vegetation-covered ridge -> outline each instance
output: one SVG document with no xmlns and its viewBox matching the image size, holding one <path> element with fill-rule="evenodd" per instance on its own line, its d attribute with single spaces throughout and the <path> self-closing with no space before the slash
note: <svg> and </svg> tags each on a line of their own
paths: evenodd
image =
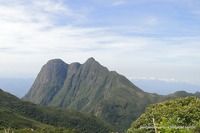
<svg viewBox="0 0 200 133">
<path fill-rule="evenodd" d="M 161 103 L 155 104 L 148 106 L 145 113 L 139 117 L 136 121 L 132 123 L 131 128 L 128 129 L 127 133 L 155 133 L 157 130 L 157 133 L 199 133 L 200 131 L 200 99 L 195 97 L 185 97 L 187 98 L 182 98 L 173 100 L 169 100 Z"/>
<path fill-rule="evenodd" d="M 100 119 L 94 116 L 88 114 L 84 114 L 77 111 L 73 110 L 60 109 L 52 107 L 44 107 L 27 102 L 23 101 L 12 95 L 3 91 L 0 88 L 0 130 L 9 129 L 9 128 L 13 129 L 17 132 L 26 132 L 27 130 L 34 129 L 35 131 L 42 132 L 61 132 L 65 133 L 70 132 L 91 133 L 100 133 L 98 132 L 105 133 L 113 130 L 111 128 L 107 123 Z"/>
<path fill-rule="evenodd" d="M 45 105 L 70 109 L 74 109 L 82 112 L 89 113 L 107 120 L 115 127 L 116 127 L 116 131 L 124 131 L 129 127 L 132 120 L 138 118 L 141 113 L 149 103 L 151 100 L 143 91 L 134 85 L 125 77 L 113 71 L 110 71 L 99 63 L 93 58 L 89 58 L 84 64 L 76 63 L 67 64 L 61 60 L 57 59 L 51 60 L 46 63 L 42 68 L 37 77 L 33 85 L 29 91 L 23 99 L 24 100 L 32 102 L 36 104 Z"/>
<path fill-rule="evenodd" d="M 189 96 L 198 96 L 200 97 L 199 93 L 193 94 L 181 91 L 170 95 L 164 96 L 155 94 L 147 93 L 142 90 L 136 86 L 124 76 L 119 74 L 114 71 L 110 71 L 105 67 L 103 66 L 93 58 L 89 58 L 86 62 L 82 64 L 78 63 L 74 63 L 68 64 L 63 61 L 59 59 L 54 59 L 49 61 L 43 66 L 30 90 L 22 99 L 30 102 L 41 105 L 45 105 L 63 108 L 68 109 L 72 109 L 80 111 L 85 113 L 89 113 L 102 118 L 108 121 L 116 130 L 114 131 L 126 131 L 130 126 L 132 121 L 137 119 L 141 114 L 145 112 L 145 108 L 150 104 L 161 102 L 166 100 Z"/>
</svg>

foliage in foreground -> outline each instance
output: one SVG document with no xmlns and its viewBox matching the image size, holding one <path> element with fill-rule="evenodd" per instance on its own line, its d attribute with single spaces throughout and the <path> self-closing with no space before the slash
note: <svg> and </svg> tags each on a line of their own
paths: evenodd
<svg viewBox="0 0 200 133">
<path fill-rule="evenodd" d="M 154 132 L 161 133 L 200 133 L 200 99 L 199 99 L 195 97 L 189 97 L 185 98 L 182 98 L 174 100 L 170 100 L 165 102 L 160 103 L 151 105 L 147 108 L 145 113 L 138 118 L 135 122 L 132 123 L 131 128 L 128 129 L 127 133 L 156 133 Z M 156 132 L 155 130 L 156 127 Z"/>
<path fill-rule="evenodd" d="M 77 133 L 79 132 L 70 129 L 60 128 L 55 128 L 51 127 L 49 128 L 45 128 L 34 130 L 30 128 L 19 129 L 15 129 L 7 128 L 9 129 L 0 130 L 0 133 Z"/>
</svg>

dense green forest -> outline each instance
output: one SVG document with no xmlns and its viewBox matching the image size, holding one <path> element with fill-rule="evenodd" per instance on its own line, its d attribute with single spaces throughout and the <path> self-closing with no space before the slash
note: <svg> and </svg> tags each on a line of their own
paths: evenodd
<svg viewBox="0 0 200 133">
<path fill-rule="evenodd" d="M 182 98 L 173 100 L 169 100 L 165 102 L 150 105 L 146 110 L 146 112 L 142 115 L 136 121 L 132 123 L 131 128 L 128 129 L 127 133 L 156 133 L 154 132 L 161 133 L 200 133 L 200 99 L 199 99 L 195 97 L 188 97 L 186 98 Z"/>
<path fill-rule="evenodd" d="M 31 132 L 40 133 L 95 133 L 107 133 L 113 131 L 112 127 L 105 121 L 101 119 L 94 116 L 88 114 L 84 114 L 74 110 L 61 109 L 53 107 L 47 107 L 40 106 L 27 102 L 23 101 L 12 95 L 1 90 L 0 91 L 0 133 L 5 133 L 5 130 L 16 133 L 27 133 Z M 200 133 L 200 99 L 193 97 L 188 97 L 186 98 L 182 98 L 171 100 L 166 101 L 161 103 L 149 105 L 146 110 L 146 112 L 133 122 L 131 126 L 127 131 L 127 133 L 184 133 Z"/>
<path fill-rule="evenodd" d="M 53 132 L 59 132 L 57 131 L 66 132 L 70 132 L 91 133 L 99 133 L 99 132 L 103 133 L 107 132 L 112 131 L 112 129 L 107 122 L 106 122 L 101 119 L 94 116 L 88 114 L 84 114 L 74 110 L 61 109 L 53 107 L 44 107 L 40 106 L 27 102 L 25 102 L 12 95 L 8 93 L 4 92 L 0 89 L 0 130 L 2 131 L 5 129 L 9 129 L 9 128 L 17 130 L 22 133 L 22 130 L 32 129 L 36 131 L 40 131 L 40 132 L 48 130 L 48 132 L 52 131 Z"/>
</svg>

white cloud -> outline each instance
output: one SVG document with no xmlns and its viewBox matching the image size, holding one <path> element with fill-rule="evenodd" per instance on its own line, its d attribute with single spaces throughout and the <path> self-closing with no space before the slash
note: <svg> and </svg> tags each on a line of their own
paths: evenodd
<svg viewBox="0 0 200 133">
<path fill-rule="evenodd" d="M 113 5 L 116 6 L 121 5 L 126 3 L 126 0 L 113 0 Z"/>
<path fill-rule="evenodd" d="M 49 47 L 51 47 L 51 44 L 60 42 L 61 41 L 68 36 L 77 36 L 80 34 L 82 34 L 88 30 L 89 29 L 79 29 L 68 26 L 61 27 L 54 25 L 54 21 L 56 20 L 52 20 L 53 17 L 57 15 L 64 14 L 63 16 L 58 16 L 61 17 L 66 17 L 71 16 L 76 17 L 79 15 L 76 15 L 70 10 L 65 6 L 60 5 L 63 3 L 56 3 L 52 1 L 43 1 L 45 2 L 38 1 L 34 1 L 34 3 L 33 4 L 28 6 L 24 5 L 17 4 L 13 7 L 12 5 L 1 5 L 0 8 L 0 29 L 1 29 L 0 33 L 0 37 L 1 47 L 12 47 L 17 46 L 19 50 L 20 49 L 26 48 L 39 47 L 40 49 L 41 43 L 47 43 L 46 45 L 41 47 L 45 47 L 48 44 Z"/>
<path fill-rule="evenodd" d="M 159 23 L 159 19 L 155 16 L 150 16 L 143 20 L 144 22 L 133 27 L 125 26 L 121 29 L 118 29 L 119 27 L 109 27 L 105 26 L 99 27 L 80 27 L 73 25 L 78 21 L 85 20 L 85 14 L 73 9 L 61 1 L 42 1 L 36 0 L 27 4 L 22 3 L 2 4 L 0 6 L 0 66 L 1 64 L 0 76 L 11 75 L 36 75 L 43 64 L 51 58 L 61 58 L 68 63 L 78 61 L 83 63 L 88 57 L 93 56 L 104 65 L 109 67 L 109 68 L 127 76 L 138 75 L 143 75 L 147 74 L 153 77 L 160 77 L 160 79 L 168 79 L 167 76 L 163 78 L 161 75 L 169 72 L 162 72 L 169 67 L 171 70 L 176 63 L 177 67 L 169 74 L 173 75 L 177 71 L 181 65 L 185 65 L 186 67 L 180 71 L 180 74 L 190 67 L 190 64 L 199 66 L 200 50 L 199 41 L 200 43 L 199 37 L 193 37 L 189 38 L 183 37 L 173 37 L 169 36 L 163 37 L 151 37 L 139 34 L 144 33 L 149 33 L 154 32 L 154 30 L 145 29 L 146 25 L 154 27 Z M 193 72 L 187 72 L 193 75 L 193 74 L 200 75 L 196 72 L 199 68 L 195 68 Z M 115 1 L 116 3 L 121 4 L 127 1 Z M 133 32 L 133 35 L 127 35 L 122 33 Z M 61 22 L 64 21 L 61 25 L 57 24 L 57 21 Z M 119 31 L 112 30 L 115 28 Z"/>
<path fill-rule="evenodd" d="M 151 77 L 131 77 L 128 79 L 136 81 L 141 80 L 155 80 L 169 82 L 186 82 L 184 81 L 180 81 L 173 78 L 167 79 L 163 78 Z"/>
<path fill-rule="evenodd" d="M 2 9 L 0 12 L 1 16 L 0 21 L 1 25 L 0 26 L 1 29 L 0 34 L 0 40 L 1 44 L 0 47 L 15 47 L 15 53 L 22 54 L 26 51 L 26 52 L 35 53 L 53 52 L 53 50 L 62 51 L 77 51 L 93 49 L 115 49 L 116 51 L 120 51 L 135 50 L 147 43 L 144 39 L 136 38 L 132 38 L 109 34 L 107 32 L 110 28 L 80 28 L 68 25 L 64 26 L 55 26 L 52 22 L 51 18 L 53 13 L 68 12 L 68 6 L 67 9 L 59 3 L 52 3 L 48 1 L 43 2 L 39 1 L 33 2 L 33 7 L 29 6 L 29 9 L 23 5 L 7 6 L 5 5 L 0 7 Z M 43 7 L 42 11 L 39 10 Z M 43 12 L 45 11 L 50 13 Z"/>
</svg>

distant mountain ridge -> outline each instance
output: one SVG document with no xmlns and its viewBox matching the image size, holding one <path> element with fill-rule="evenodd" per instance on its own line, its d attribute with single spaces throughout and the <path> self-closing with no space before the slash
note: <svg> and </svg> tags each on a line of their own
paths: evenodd
<svg viewBox="0 0 200 133">
<path fill-rule="evenodd" d="M 165 96 L 163 96 L 156 94 L 147 93 L 143 91 L 122 75 L 121 75 L 114 71 L 110 71 L 105 67 L 100 64 L 93 58 L 89 58 L 84 64 L 76 63 L 68 64 L 59 59 L 50 60 L 43 66 L 36 79 L 33 85 L 27 94 L 23 98 L 23 100 L 29 101 L 37 104 L 53 106 L 72 109 L 87 113 L 90 113 L 103 118 L 110 122 L 116 129 L 122 131 L 128 128 L 131 122 L 136 119 L 144 112 L 146 107 L 150 104 L 159 102 L 168 99 L 173 98 L 177 98 L 176 94 Z M 182 97 L 182 92 L 178 97 Z M 187 95 L 193 95 L 192 93 Z"/>
<path fill-rule="evenodd" d="M 190 83 L 175 81 L 168 81 L 156 79 L 141 79 L 138 78 L 130 80 L 136 85 L 144 90 L 144 91 L 152 93 L 156 92 L 157 93 L 163 95 L 165 95 L 173 93 L 177 91 L 186 91 L 192 93 L 196 93 L 194 92 L 200 91 L 200 86 L 191 84 Z"/>
</svg>

